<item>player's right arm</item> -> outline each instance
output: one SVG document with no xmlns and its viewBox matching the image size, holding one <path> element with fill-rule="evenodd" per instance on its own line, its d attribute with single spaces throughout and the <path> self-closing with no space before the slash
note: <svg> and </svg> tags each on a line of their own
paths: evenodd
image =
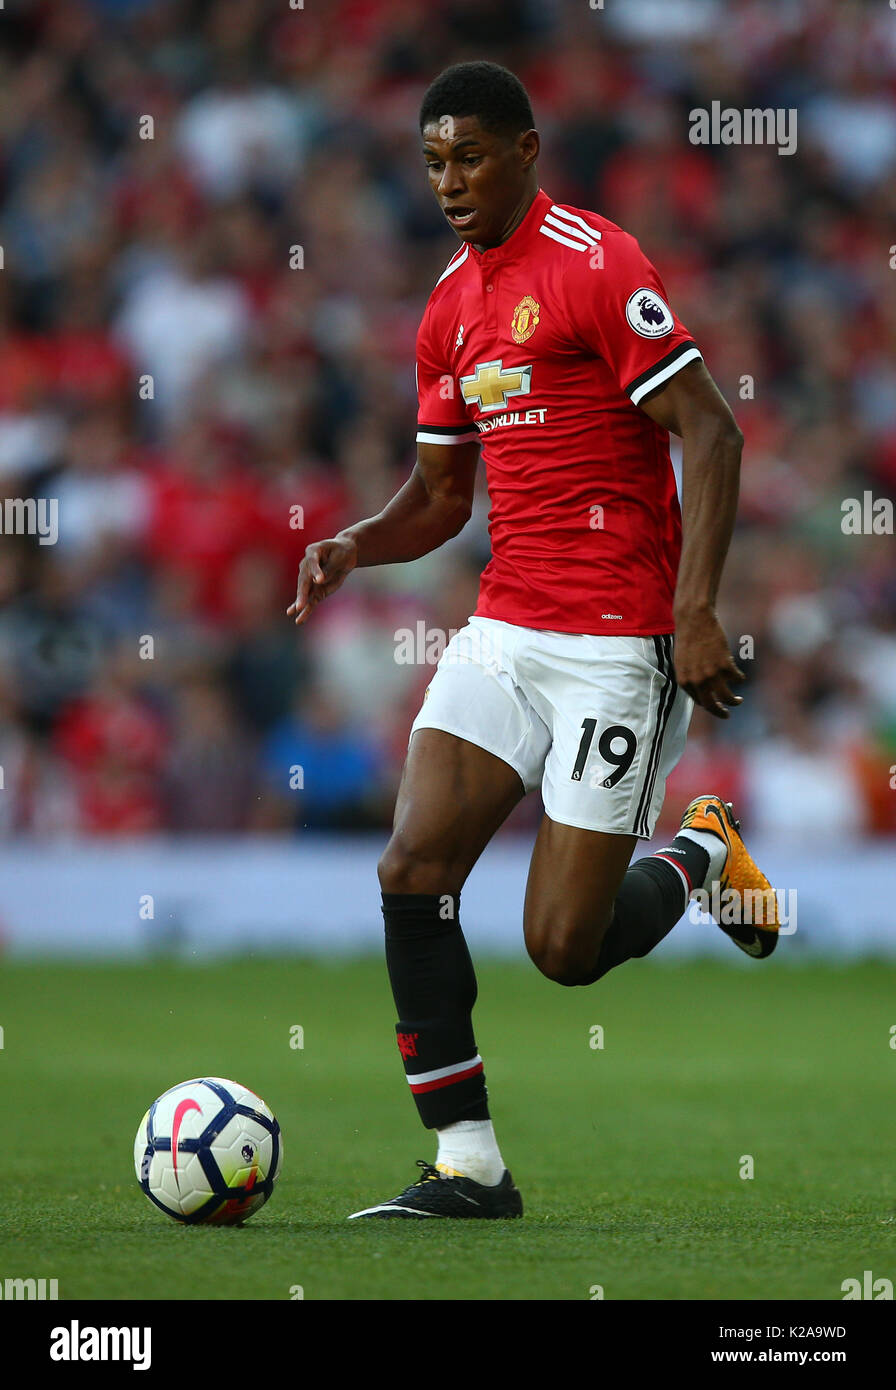
<svg viewBox="0 0 896 1390">
<path fill-rule="evenodd" d="M 478 441 L 444 445 L 418 442 L 417 462 L 409 479 L 383 511 L 340 532 L 336 537 L 309 544 L 299 567 L 296 599 L 287 610 L 297 625 L 305 622 L 318 603 L 336 591 L 354 568 L 412 561 L 436 549 L 461 531 L 471 515 L 479 445 Z"/>
</svg>

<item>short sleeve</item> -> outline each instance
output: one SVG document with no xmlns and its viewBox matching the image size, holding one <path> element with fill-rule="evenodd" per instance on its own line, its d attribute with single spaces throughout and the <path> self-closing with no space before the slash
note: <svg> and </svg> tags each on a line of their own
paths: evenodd
<svg viewBox="0 0 896 1390">
<path fill-rule="evenodd" d="M 579 334 L 590 348 L 606 362 L 623 393 L 636 405 L 688 363 L 703 357 L 688 331 L 671 309 L 660 277 L 633 237 L 617 229 L 604 238 L 603 266 L 587 270 L 584 286 L 579 281 L 574 303 Z"/>
<path fill-rule="evenodd" d="M 480 439 L 479 432 L 459 402 L 456 378 L 450 366 L 434 348 L 432 341 L 430 312 L 428 307 L 418 330 L 416 342 L 416 380 L 418 400 L 418 427 L 416 437 L 417 442 L 452 445 Z"/>
</svg>

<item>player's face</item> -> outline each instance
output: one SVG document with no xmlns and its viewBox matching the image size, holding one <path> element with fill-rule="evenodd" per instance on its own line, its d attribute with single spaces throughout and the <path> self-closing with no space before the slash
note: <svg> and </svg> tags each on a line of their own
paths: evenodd
<svg viewBox="0 0 896 1390">
<path fill-rule="evenodd" d="M 538 137 L 534 129 L 511 140 L 484 130 L 476 117 L 445 117 L 438 122 L 430 122 L 423 129 L 423 151 L 432 190 L 449 223 L 463 241 L 484 247 L 499 245 L 517 225 L 534 193 L 532 178 L 534 159 L 538 149 Z"/>
</svg>

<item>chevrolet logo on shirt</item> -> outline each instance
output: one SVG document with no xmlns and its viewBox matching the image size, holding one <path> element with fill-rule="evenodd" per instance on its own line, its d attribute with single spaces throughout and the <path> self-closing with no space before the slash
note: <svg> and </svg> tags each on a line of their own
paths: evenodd
<svg viewBox="0 0 896 1390">
<path fill-rule="evenodd" d="M 504 369 L 502 359 L 498 359 L 477 364 L 474 374 L 460 377 L 461 392 L 467 405 L 478 402 L 481 411 L 485 413 L 506 409 L 509 397 L 530 393 L 532 365 Z"/>
</svg>

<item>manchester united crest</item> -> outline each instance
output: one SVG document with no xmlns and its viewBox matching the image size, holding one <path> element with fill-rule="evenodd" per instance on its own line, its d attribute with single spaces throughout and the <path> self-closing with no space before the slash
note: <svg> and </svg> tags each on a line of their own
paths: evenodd
<svg viewBox="0 0 896 1390">
<path fill-rule="evenodd" d="M 522 299 L 515 308 L 511 323 L 511 332 L 514 341 L 519 344 L 524 343 L 534 332 L 539 322 L 540 306 L 532 296 L 527 294 Z"/>
</svg>

